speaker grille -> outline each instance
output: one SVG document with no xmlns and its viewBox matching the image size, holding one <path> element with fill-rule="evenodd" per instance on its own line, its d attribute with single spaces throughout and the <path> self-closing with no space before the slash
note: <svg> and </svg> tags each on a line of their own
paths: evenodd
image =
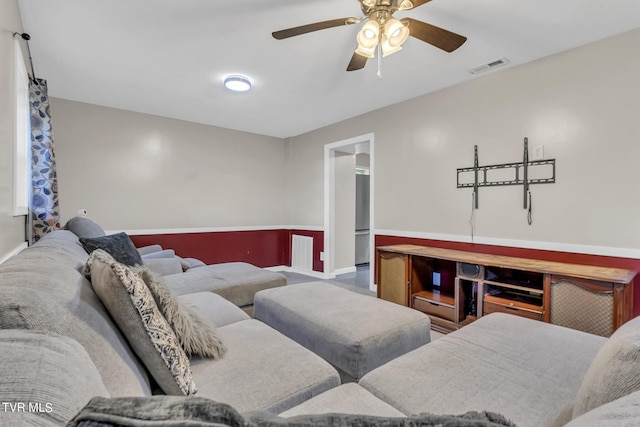
<svg viewBox="0 0 640 427">
<path fill-rule="evenodd" d="M 404 281 L 405 277 L 405 259 L 401 256 L 393 256 L 390 258 L 381 258 L 379 267 L 381 275 L 380 280 L 380 297 L 385 300 L 397 303 L 405 306 L 407 298 L 407 285 Z"/>
<path fill-rule="evenodd" d="M 550 323 L 590 333 L 607 337 L 613 333 L 613 292 L 601 293 L 591 291 L 568 281 L 564 280 L 551 285 L 551 292 Z"/>
</svg>

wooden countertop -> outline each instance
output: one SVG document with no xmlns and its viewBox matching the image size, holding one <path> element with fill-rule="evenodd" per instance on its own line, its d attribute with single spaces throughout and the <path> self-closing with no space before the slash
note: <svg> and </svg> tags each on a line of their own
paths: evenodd
<svg viewBox="0 0 640 427">
<path fill-rule="evenodd" d="M 556 262 L 478 253 L 430 247 L 406 244 L 376 247 L 378 251 L 383 251 L 429 257 L 480 265 L 507 268 L 553 274 L 606 282 L 626 284 L 633 280 L 638 272 L 632 270 Z"/>
</svg>

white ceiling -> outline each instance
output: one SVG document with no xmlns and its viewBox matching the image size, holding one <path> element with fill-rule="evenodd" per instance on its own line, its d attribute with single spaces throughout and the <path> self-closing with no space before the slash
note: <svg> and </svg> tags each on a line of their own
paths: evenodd
<svg viewBox="0 0 640 427">
<path fill-rule="evenodd" d="M 395 103 L 477 77 L 469 73 L 467 69 L 504 57 L 509 58 L 511 67 L 640 27 L 640 0 L 434 0 L 414 10 L 395 13 L 397 19 L 408 15 L 468 37 L 467 43 L 452 53 L 446 53 L 414 38 L 409 38 L 402 51 L 382 59 L 382 80 L 377 77 L 377 59 L 369 60 L 364 70 L 345 72 L 356 44 L 356 34 L 362 24 L 328 29 L 279 41 L 270 37 L 273 31 L 319 21 L 361 15 L 359 2 L 352 0 L 19 0 L 24 28 L 32 37 L 30 44 L 37 77 L 48 79 L 51 96 L 180 119 L 278 137 L 294 136 Z M 249 76 L 255 86 L 250 93 L 236 94 L 224 89 L 221 82 L 225 75 L 238 73 Z"/>
</svg>

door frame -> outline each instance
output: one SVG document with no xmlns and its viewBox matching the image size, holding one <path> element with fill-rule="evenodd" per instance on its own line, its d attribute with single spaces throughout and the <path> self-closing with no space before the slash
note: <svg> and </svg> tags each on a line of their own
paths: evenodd
<svg viewBox="0 0 640 427">
<path fill-rule="evenodd" d="M 369 259 L 370 265 L 369 290 L 376 291 L 376 287 L 373 273 L 375 264 L 375 232 L 374 211 L 375 177 L 374 170 L 375 166 L 374 147 L 374 133 L 369 133 L 324 145 L 324 151 L 324 275 L 328 278 L 335 278 L 335 272 L 335 156 L 336 152 L 351 152 L 355 154 L 361 152 L 368 152 L 370 159 L 369 175 L 370 173 L 369 204 L 370 234 L 369 239 L 370 255 Z"/>
</svg>

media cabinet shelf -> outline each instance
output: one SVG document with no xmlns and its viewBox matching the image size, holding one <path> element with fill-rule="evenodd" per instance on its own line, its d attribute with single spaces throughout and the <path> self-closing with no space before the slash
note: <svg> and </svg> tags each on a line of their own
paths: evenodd
<svg viewBox="0 0 640 427">
<path fill-rule="evenodd" d="M 449 332 L 470 323 L 478 317 L 494 312 L 505 312 L 565 326 L 604 336 L 608 336 L 625 322 L 633 317 L 633 281 L 636 275 L 636 271 L 614 268 L 600 267 L 469 252 L 413 245 L 391 245 L 377 248 L 378 258 L 378 297 L 425 312 L 430 316 L 434 329 Z"/>
</svg>

